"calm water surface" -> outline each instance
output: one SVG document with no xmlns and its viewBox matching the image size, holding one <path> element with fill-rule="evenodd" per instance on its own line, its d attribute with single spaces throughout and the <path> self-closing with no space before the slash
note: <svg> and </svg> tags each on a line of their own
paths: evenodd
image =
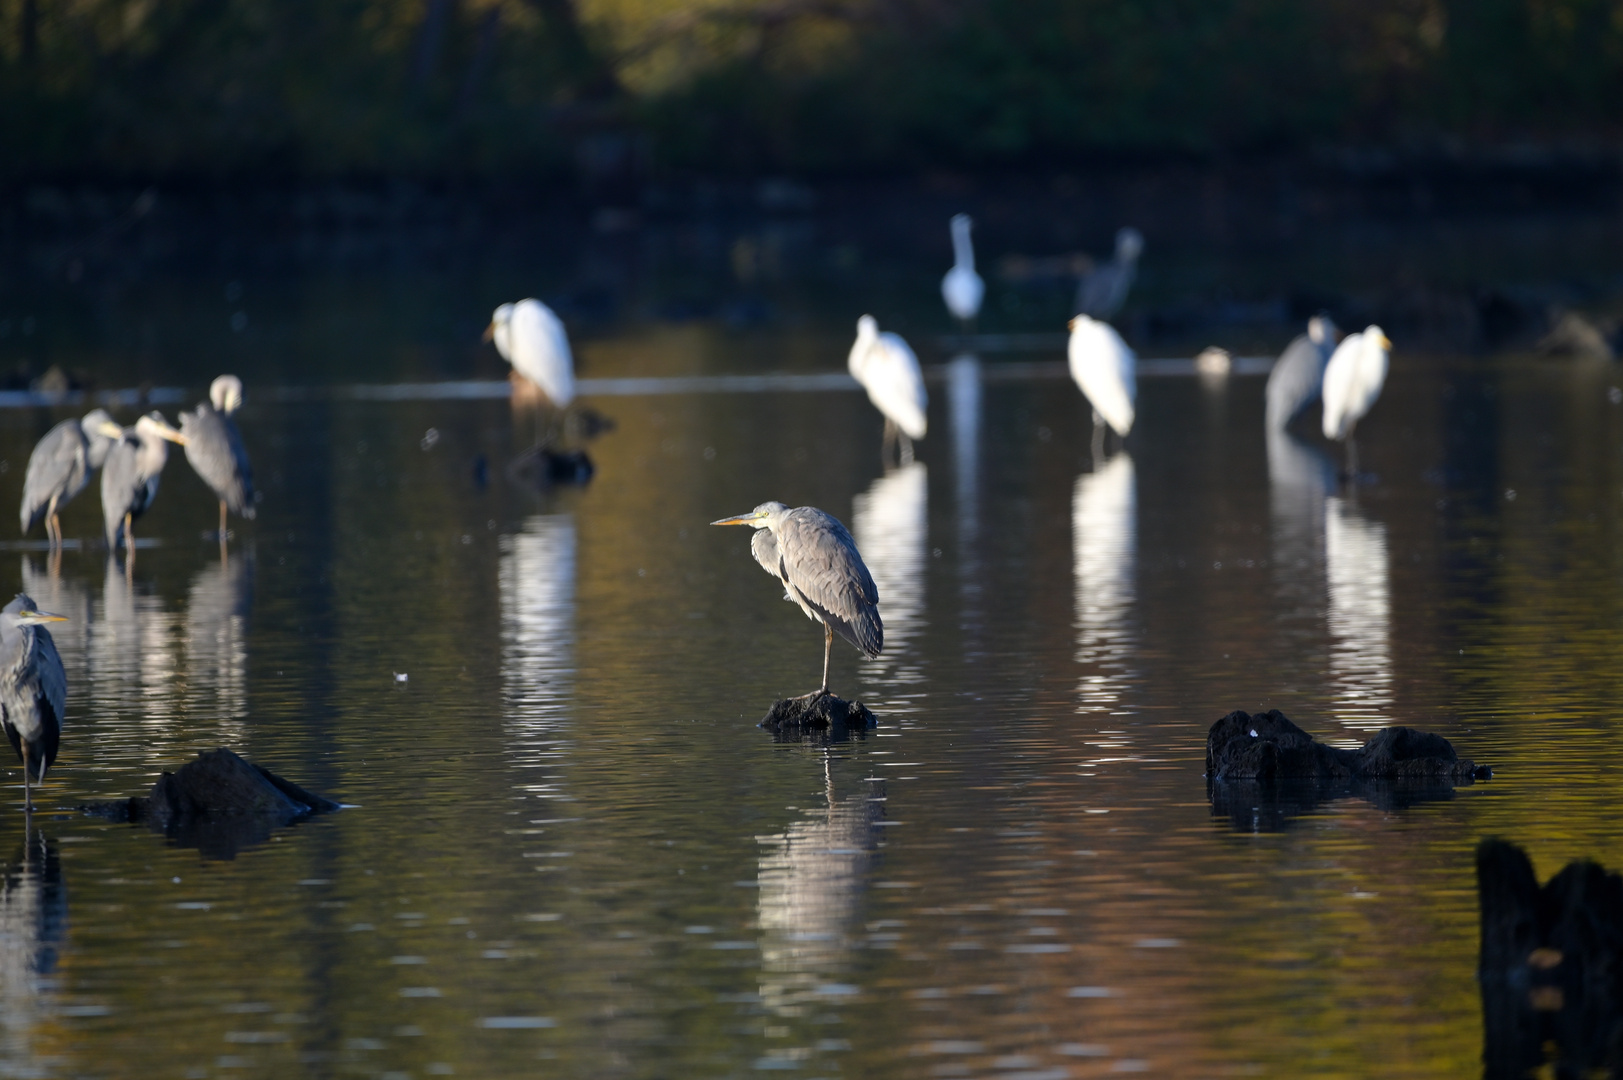
<svg viewBox="0 0 1623 1080">
<path fill-rule="evenodd" d="M 1474 848 L 1492 834 L 1526 845 L 1543 877 L 1577 856 L 1623 866 L 1617 656 L 1623 645 L 1623 415 L 1613 370 L 1580 364 L 1413 356 L 1399 350 L 1386 395 L 1360 433 L 1366 483 L 1344 489 L 1320 441 L 1263 438 L 1261 379 L 1146 378 L 1128 450 L 1094 464 L 1084 403 L 1069 381 L 1042 373 L 1000 378 L 997 356 L 939 367 L 919 462 L 888 474 L 879 467 L 880 420 L 857 393 L 666 394 L 592 400 L 618 427 L 590 446 L 599 474 L 585 489 L 529 492 L 503 472 L 530 432 L 504 401 L 280 402 L 253 389 L 242 424 L 266 498 L 223 562 L 208 537 L 216 504 L 178 459 L 146 519 L 132 581 L 88 542 L 51 575 L 42 549 L 7 543 L 0 564 L 45 607 L 72 616 L 56 635 L 70 676 L 69 730 L 29 838 L 10 787 L 0 801 L 0 1076 L 143 1076 L 1013 1077 L 1160 1076 L 1461 1076 L 1481 1069 Z M 1201 772 L 1207 726 L 1235 707 L 1278 707 L 1317 736 L 1353 745 L 1392 722 L 1434 729 L 1498 775 L 1442 799 L 1398 809 L 1353 799 L 1255 819 L 1211 804 Z M 772 498 L 823 507 L 849 523 L 881 587 L 888 648 L 872 663 L 837 645 L 832 679 L 879 714 L 874 732 L 830 747 L 778 743 L 754 726 L 773 698 L 815 687 L 821 637 L 749 558 L 746 534 L 705 524 Z M 224 859 L 72 813 L 79 801 L 136 794 L 196 751 L 223 744 L 349 805 Z M 761 370 L 792 367 L 798 338 L 743 345 L 690 329 L 584 345 L 588 374 L 716 369 L 726 348 Z M 15 505 L 29 446 L 59 414 L 11 409 L 0 416 L 0 505 Z M 100 505 L 91 491 L 66 513 L 68 535 L 95 536 Z"/>
</svg>

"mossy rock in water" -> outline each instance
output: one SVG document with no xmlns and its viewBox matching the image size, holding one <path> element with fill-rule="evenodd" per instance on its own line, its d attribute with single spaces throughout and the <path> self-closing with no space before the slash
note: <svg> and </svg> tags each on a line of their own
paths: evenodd
<svg viewBox="0 0 1623 1080">
<path fill-rule="evenodd" d="M 853 731 L 862 731 L 875 726 L 877 722 L 873 713 L 860 702 L 849 702 L 831 693 L 823 693 L 783 699 L 774 703 L 759 725 L 777 735 L 790 737 L 816 735 L 835 737 Z"/>
</svg>

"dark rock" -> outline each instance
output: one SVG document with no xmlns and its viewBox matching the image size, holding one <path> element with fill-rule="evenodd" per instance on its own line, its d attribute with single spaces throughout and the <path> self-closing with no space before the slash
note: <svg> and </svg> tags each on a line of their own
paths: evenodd
<svg viewBox="0 0 1623 1080">
<path fill-rule="evenodd" d="M 836 740 L 847 738 L 852 731 L 864 731 L 877 725 L 875 715 L 860 702 L 848 702 L 829 692 L 784 699 L 775 702 L 759 725 L 782 738 L 822 737 Z"/>
<path fill-rule="evenodd" d="M 81 805 L 80 811 L 117 822 L 144 823 L 183 846 L 198 847 L 206 856 L 229 859 L 241 848 L 267 839 L 273 830 L 312 815 L 339 809 L 339 804 L 312 793 L 243 758 L 224 747 L 200 753 L 197 759 L 159 777 L 149 796 Z"/>
<path fill-rule="evenodd" d="M 1491 770 L 1458 758 L 1451 744 L 1443 737 L 1403 727 L 1383 729 L 1358 750 L 1334 748 L 1317 742 L 1276 709 L 1254 715 L 1237 710 L 1214 723 L 1207 736 L 1206 775 L 1213 780 L 1342 779 L 1364 780 L 1437 778 L 1457 782 L 1491 778 Z"/>
<path fill-rule="evenodd" d="M 1481 920 L 1480 984 L 1483 1001 L 1485 1077 L 1495 1080 L 1532 1075 L 1623 1075 L 1623 878 L 1586 859 L 1570 863 L 1541 888 L 1526 853 L 1512 843 L 1490 837 L 1477 847 L 1477 873 Z"/>
<path fill-rule="evenodd" d="M 590 481 L 595 471 L 590 458 L 582 451 L 557 451 L 544 447 L 537 447 L 522 454 L 508 465 L 508 476 L 521 485 L 537 491 L 543 491 L 559 485 L 583 485 Z"/>
<path fill-rule="evenodd" d="M 1206 773 L 1213 815 L 1229 818 L 1235 828 L 1245 831 L 1278 831 L 1292 818 L 1311 812 L 1322 804 L 1346 798 L 1362 798 L 1387 811 L 1401 810 L 1418 803 L 1453 798 L 1455 787 L 1491 777 L 1491 770 L 1459 759 L 1446 738 L 1403 727 L 1383 729 L 1357 751 L 1320 744 L 1276 710 L 1252 715 L 1236 710 L 1215 723 L 1208 735 Z"/>
</svg>

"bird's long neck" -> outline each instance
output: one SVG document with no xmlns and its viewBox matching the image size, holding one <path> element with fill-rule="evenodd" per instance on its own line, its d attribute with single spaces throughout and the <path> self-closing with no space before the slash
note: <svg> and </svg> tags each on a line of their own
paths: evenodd
<svg viewBox="0 0 1623 1080">
<path fill-rule="evenodd" d="M 955 254 L 955 266 L 974 271 L 974 254 L 969 225 L 964 222 L 953 222 L 952 237 Z"/>
</svg>

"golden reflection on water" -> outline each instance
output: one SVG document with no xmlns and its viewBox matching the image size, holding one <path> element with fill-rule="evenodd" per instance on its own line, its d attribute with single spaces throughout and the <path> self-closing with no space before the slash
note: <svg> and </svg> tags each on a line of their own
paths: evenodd
<svg viewBox="0 0 1623 1080">
<path fill-rule="evenodd" d="M 55 886 L 3 896 L 4 1069 L 15 1073 L 270 1075 L 732 1075 L 791 1066 L 790 1075 L 1460 1075 L 1480 1068 L 1471 847 L 1491 831 L 1528 845 L 1545 877 L 1571 857 L 1623 866 L 1623 836 L 1610 795 L 1623 754 L 1610 658 L 1623 642 L 1623 418 L 1595 379 L 1547 366 L 1505 373 L 1520 407 L 1494 412 L 1499 375 L 1398 365 L 1360 449 L 1377 482 L 1339 491 L 1316 442 L 1263 436 L 1260 379 L 1231 378 L 1217 409 L 1191 381 L 1145 380 L 1133 447 L 1092 471 L 1085 412 L 1064 383 L 981 380 L 993 363 L 956 365 L 917 464 L 887 475 L 877 461 L 878 421 L 855 394 L 671 396 L 601 402 L 620 427 L 589 447 L 600 471 L 587 489 L 534 492 L 507 483 L 502 465 L 528 442 L 502 402 L 251 406 L 243 427 L 268 497 L 224 564 L 195 528 L 214 506 L 183 474 L 167 478 L 131 582 L 92 551 L 69 552 L 55 578 L 37 552 L 20 557 L 19 584 L 70 619 L 56 635 L 71 677 L 69 727 L 36 830 L 60 857 Z M 1440 731 L 1500 774 L 1449 799 L 1405 808 L 1336 801 L 1256 833 L 1213 815 L 1200 773 L 1205 727 L 1222 712 L 1288 696 L 1292 716 L 1321 738 L 1397 720 Z M 821 506 L 848 520 L 880 584 L 890 646 L 875 664 L 836 652 L 835 682 L 883 705 L 876 731 L 830 748 L 778 744 L 752 726 L 773 697 L 810 688 L 820 637 L 749 557 L 743 536 L 703 524 L 770 498 Z M 286 831 L 226 863 L 70 812 L 81 798 L 135 794 L 195 751 L 224 741 L 354 808 Z M 14 498 L 38 418 L 0 417 L 0 499 Z M 14 788 L 0 789 L 0 838 L 22 851 Z M 69 535 L 95 532 L 92 498 L 68 508 Z"/>
</svg>

